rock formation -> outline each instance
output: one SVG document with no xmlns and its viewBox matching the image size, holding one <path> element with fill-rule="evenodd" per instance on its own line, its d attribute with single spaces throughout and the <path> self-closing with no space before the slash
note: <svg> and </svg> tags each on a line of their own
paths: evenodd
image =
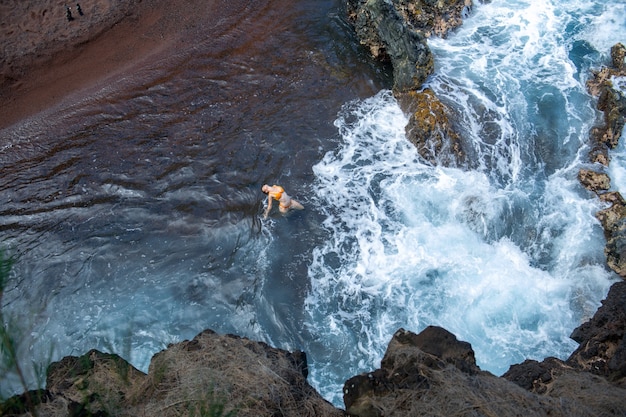
<svg viewBox="0 0 626 417">
<path fill-rule="evenodd" d="M 464 161 L 464 154 L 459 136 L 454 129 L 452 112 L 445 104 L 438 100 L 431 90 L 420 91 L 423 84 L 434 69 L 434 60 L 426 39 L 432 35 L 445 37 L 449 31 L 461 25 L 463 16 L 468 16 L 472 4 L 470 0 L 347 0 L 348 17 L 354 28 L 361 44 L 367 48 L 373 57 L 381 61 L 390 63 L 393 69 L 393 92 L 405 112 L 410 115 L 410 120 L 406 128 L 407 134 L 423 158 L 431 163 L 452 166 L 462 165 Z"/>
<path fill-rule="evenodd" d="M 422 158 L 434 165 L 453 166 L 463 165 L 466 159 L 460 138 L 452 125 L 453 116 L 449 108 L 442 103 L 431 89 L 427 88 L 420 92 L 411 91 L 399 96 L 400 105 L 410 114 L 409 121 L 405 128 L 407 138 L 414 144 Z"/>
<path fill-rule="evenodd" d="M 263 343 L 231 335 L 219 335 L 207 329 L 192 340 L 172 345 L 153 357 L 147 375 L 134 368 L 117 355 L 106 354 L 93 350 L 80 357 L 69 356 L 49 366 L 46 390 L 27 393 L 11 399 L 0 406 L 0 416 L 25 415 L 28 404 L 36 404 L 36 415 L 40 417 L 51 416 L 130 416 L 236 416 L 240 417 L 281 416 L 341 416 L 346 414 L 324 400 L 306 381 L 308 371 L 306 356 L 302 351 L 289 352 L 271 347 Z"/>
<path fill-rule="evenodd" d="M 344 389 L 344 399 L 349 415 L 364 417 L 397 416 L 549 416 L 589 416 L 593 415 L 622 416 L 626 413 L 626 390 L 590 373 L 573 368 L 555 359 L 548 359 L 540 364 L 530 361 L 525 362 L 516 383 L 480 370 L 473 361 L 473 352 L 467 343 L 459 341 L 444 329 L 436 327 L 429 327 L 418 335 L 402 330 L 396 332 L 381 363 L 381 369 L 354 377 L 346 382 Z M 538 392 L 534 389 L 542 376 L 551 388 Z"/>
<path fill-rule="evenodd" d="M 587 86 L 590 93 L 598 99 L 597 108 L 604 113 L 603 125 L 592 128 L 590 136 L 591 144 L 590 161 L 601 166 L 608 166 L 610 161 L 609 151 L 617 146 L 626 120 L 626 97 L 623 90 L 614 85 L 618 77 L 626 77 L 626 65 L 624 61 L 626 54 L 626 47 L 621 44 L 615 44 L 611 50 L 612 63 L 610 67 L 605 67 L 593 73 L 593 77 L 588 81 Z M 626 279 L 626 204 L 620 193 L 615 191 L 607 192 L 610 188 L 610 179 L 607 174 L 600 171 L 582 169 L 579 173 L 579 179 L 584 187 L 598 194 L 602 201 L 608 203 L 609 207 L 597 213 L 597 217 L 602 224 L 607 242 L 605 249 L 608 266 L 622 277 Z"/>
<path fill-rule="evenodd" d="M 593 318 L 573 331 L 571 338 L 581 344 L 565 362 L 555 358 L 548 358 L 541 362 L 530 360 L 518 365 L 513 365 L 503 377 L 534 393 L 556 398 L 574 398 L 582 403 L 579 407 L 592 406 L 596 411 L 589 410 L 588 415 L 626 415 L 626 396 L 623 392 L 626 388 L 626 282 L 622 281 L 614 284 Z"/>
<path fill-rule="evenodd" d="M 626 281 L 615 283 L 592 319 L 574 330 L 571 337 L 581 345 L 566 361 L 550 357 L 541 362 L 530 360 L 512 366 L 501 378 L 482 370 L 476 364 L 472 347 L 441 327 L 430 326 L 418 334 L 401 329 L 396 332 L 389 344 L 379 369 L 352 377 L 344 385 L 345 411 L 334 407 L 323 399 L 307 382 L 307 362 L 304 352 L 289 352 L 233 335 L 219 335 L 209 329 L 191 340 L 172 345 L 153 357 L 146 376 L 118 356 L 93 350 L 80 357 L 67 357 L 49 366 L 46 389 L 27 393 L 12 398 L 0 405 L 0 416 L 27 416 L 27 409 L 34 407 L 38 416 L 244 416 L 436 416 L 626 416 Z"/>
<path fill-rule="evenodd" d="M 455 336 L 440 327 L 428 327 L 418 335 L 401 329 L 394 335 L 378 370 L 353 377 L 344 385 L 344 400 L 348 414 L 362 417 L 401 416 L 626 416 L 626 282 L 619 282 L 613 286 L 602 306 L 591 320 L 574 331 L 571 337 L 581 344 L 567 361 L 549 357 L 542 362 L 528 360 L 521 364 L 512 366 L 502 378 L 481 370 L 475 363 L 473 351 L 468 343 L 457 340 Z"/>
</svg>

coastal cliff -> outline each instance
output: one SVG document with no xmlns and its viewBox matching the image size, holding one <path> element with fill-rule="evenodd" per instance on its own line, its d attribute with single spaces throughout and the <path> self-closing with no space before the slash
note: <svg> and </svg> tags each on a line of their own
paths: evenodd
<svg viewBox="0 0 626 417">
<path fill-rule="evenodd" d="M 118 356 L 93 350 L 79 357 L 71 356 L 49 365 L 45 390 L 33 391 L 11 398 L 0 406 L 0 415 L 7 416 L 212 416 L 425 416 L 626 416 L 626 281 L 615 283 L 602 305 L 591 320 L 574 330 L 571 337 L 579 343 L 579 348 L 567 359 L 548 358 L 540 362 L 532 360 L 512 366 L 501 378 L 483 370 L 475 363 L 473 347 L 442 328 L 431 326 L 417 334 L 399 328 L 389 344 L 380 368 L 351 377 L 344 385 L 345 411 L 330 405 L 307 381 L 308 366 L 305 352 L 290 352 L 237 336 L 223 335 L 207 330 L 190 340 L 171 345 L 153 357 L 147 374 L 140 372 Z"/>
</svg>

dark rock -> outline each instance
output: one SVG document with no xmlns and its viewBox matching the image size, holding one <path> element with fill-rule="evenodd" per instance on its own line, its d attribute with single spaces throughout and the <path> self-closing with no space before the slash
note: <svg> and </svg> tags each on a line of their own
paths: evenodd
<svg viewBox="0 0 626 417">
<path fill-rule="evenodd" d="M 471 8 L 471 0 L 347 0 L 348 16 L 354 27 L 361 44 L 368 48 L 372 56 L 378 60 L 390 62 L 393 69 L 393 91 L 404 112 L 411 115 L 406 128 L 408 138 L 414 143 L 422 157 L 432 163 L 447 166 L 462 166 L 466 160 L 459 136 L 450 122 L 452 113 L 434 94 L 431 90 L 419 91 L 429 75 L 433 73 L 434 63 L 432 54 L 427 45 L 427 37 L 433 34 L 444 37 L 453 29 L 462 24 L 462 17 L 468 15 Z"/>
<path fill-rule="evenodd" d="M 347 2 L 349 18 L 353 25 L 361 44 L 367 47 L 374 58 L 383 61 L 389 61 L 393 67 L 394 83 L 394 92 L 403 92 L 419 89 L 429 75 L 433 73 L 434 65 L 433 56 L 426 42 L 426 38 L 423 33 L 412 28 L 390 0 L 352 0 Z"/>
<path fill-rule="evenodd" d="M 533 360 L 526 360 L 520 364 L 512 365 L 506 373 L 502 377 L 512 382 L 529 391 L 540 394 L 546 394 L 548 385 L 554 380 L 555 372 L 567 366 L 564 362 L 556 358 L 547 358 L 540 362 Z"/>
<path fill-rule="evenodd" d="M 225 412 L 235 412 L 237 416 L 343 416 L 343 411 L 334 407 L 320 396 L 306 381 L 308 371 L 306 355 L 301 351 L 290 352 L 234 335 L 219 335 L 209 330 L 200 334 L 190 341 L 185 341 L 171 346 L 153 357 L 146 380 L 134 394 L 131 403 L 136 403 L 135 408 L 149 415 L 171 416 L 180 415 L 185 406 L 196 404 L 216 402 L 223 404 Z M 168 404 L 180 404 L 175 407 L 163 409 Z M 189 398 L 193 393 L 200 398 Z M 180 401 L 187 398 L 187 404 Z"/>
<path fill-rule="evenodd" d="M 621 89 L 613 86 L 614 77 L 626 77 L 626 70 L 624 59 L 626 52 L 626 47 L 619 43 L 612 47 L 611 51 L 612 65 L 593 72 L 587 83 L 587 88 L 592 95 L 598 98 L 597 108 L 604 113 L 603 125 L 593 127 L 590 133 L 591 149 L 589 156 L 591 161 L 608 166 L 610 160 L 609 151 L 617 146 L 626 122 L 626 98 Z M 599 195 L 602 200 L 612 203 L 610 207 L 595 214 L 603 226 L 606 239 L 605 254 L 607 258 L 607 265 L 621 277 L 626 278 L 626 207 L 622 198 L 616 193 L 607 193 L 609 196 Z M 578 176 L 584 186 L 593 191 L 608 190 L 609 186 L 605 178 L 596 177 L 592 180 L 589 175 L 581 171 Z"/>
<path fill-rule="evenodd" d="M 420 92 L 409 92 L 398 96 L 398 100 L 404 111 L 410 114 L 410 119 L 405 128 L 407 137 L 416 147 L 420 155 L 426 160 L 435 165 L 452 166 L 462 166 L 465 162 L 465 156 L 459 135 L 456 132 L 451 121 L 452 117 L 450 109 L 439 100 L 432 90 L 426 89 Z"/>
<path fill-rule="evenodd" d="M 578 178 L 582 185 L 587 189 L 595 192 L 608 190 L 610 187 L 610 178 L 607 174 L 585 169 L 581 169 L 578 174 Z"/>
<path fill-rule="evenodd" d="M 571 337 L 581 344 L 566 362 L 551 357 L 541 362 L 531 360 L 512 366 L 502 378 L 481 370 L 476 364 L 472 347 L 444 329 L 431 325 L 418 334 L 401 329 L 395 333 L 382 360 L 380 369 L 350 378 L 344 385 L 344 398 L 347 413 L 352 416 L 433 416 L 626 416 L 626 350 L 625 346 L 626 320 L 626 281 L 614 284 L 602 306 L 591 320 L 574 331 Z M 135 369 L 119 357 L 93 350 L 80 357 L 67 357 L 49 367 L 47 389 L 33 407 L 37 416 L 177 416 L 186 415 L 291 416 L 345 416 L 346 412 L 330 405 L 306 382 L 307 360 L 303 351 L 290 352 L 234 335 L 219 335 L 207 329 L 192 340 L 174 344 L 154 356 L 147 375 Z M 19 415 L 30 409 L 24 406 L 24 398 L 16 397 L 0 406 L 1 415 Z"/>
<path fill-rule="evenodd" d="M 613 84 L 614 77 L 626 76 L 626 70 L 624 62 L 624 56 L 626 56 L 626 47 L 619 43 L 612 47 L 611 51 L 612 63 L 612 67 L 604 67 L 597 71 L 592 71 L 592 76 L 587 82 L 587 88 L 592 95 L 598 98 L 597 108 L 604 113 L 604 122 L 602 126 L 597 126 L 593 128 L 590 136 L 596 148 L 600 145 L 613 149 L 617 146 L 620 137 L 626 120 L 626 98 L 620 89 L 615 87 Z M 598 153 L 597 148 L 593 152 Z"/>
<path fill-rule="evenodd" d="M 474 352 L 470 344 L 464 341 L 460 341 L 451 333 L 441 327 L 433 326 L 428 326 L 421 333 L 417 334 L 401 329 L 396 332 L 387 350 L 385 357 L 382 361 L 382 366 L 386 368 L 396 369 L 408 364 L 404 363 L 397 363 L 398 358 L 405 357 L 403 350 L 417 348 L 423 352 L 438 358 L 447 364 L 451 364 L 463 372 L 470 374 L 476 373 L 480 370 L 477 366 L 475 360 Z M 437 365 L 435 368 L 439 369 L 445 367 Z"/>
<path fill-rule="evenodd" d="M 548 358 L 541 362 L 530 360 L 525 361 L 521 364 L 511 366 L 503 377 L 530 391 L 547 397 L 567 399 L 577 402 L 583 407 L 587 407 L 588 415 L 626 416 L 626 343 L 624 339 L 626 332 L 626 282 L 621 281 L 614 284 L 600 307 L 592 319 L 575 329 L 570 337 L 581 345 L 565 362 L 555 358 Z"/>
<path fill-rule="evenodd" d="M 449 34 L 449 32 L 462 25 L 463 18 L 467 18 L 471 12 L 472 4 L 472 0 L 396 0 L 395 2 L 398 8 L 406 19 L 415 28 L 421 31 L 428 37 L 435 35 L 444 38 Z"/>
<path fill-rule="evenodd" d="M 626 48 L 622 43 L 618 43 L 612 47 L 611 50 L 612 66 L 615 70 L 620 71 L 624 70 L 626 65 L 625 61 L 626 53 Z"/>
<path fill-rule="evenodd" d="M 49 391 L 40 389 L 38 390 L 31 390 L 21 394 L 8 398 L 7 400 L 0 404 L 0 416 L 19 416 L 27 413 L 34 414 L 40 405 L 48 402 L 53 398 Z"/>
<path fill-rule="evenodd" d="M 610 384 L 604 379 L 599 377 L 595 381 L 588 372 L 572 370 L 576 374 L 564 374 L 563 383 L 556 380 L 552 365 L 527 362 L 525 367 L 512 371 L 526 387 L 538 386 L 537 380 L 545 386 L 541 391 L 549 395 L 540 395 L 525 389 L 510 381 L 480 370 L 475 364 L 473 352 L 469 344 L 457 340 L 455 336 L 438 327 L 429 327 L 418 335 L 401 329 L 393 337 L 378 370 L 351 378 L 344 386 L 344 401 L 349 415 L 364 417 L 397 416 L 587 416 L 595 415 L 623 416 L 626 411 L 625 390 Z M 570 370 L 563 362 L 553 359 L 555 366 Z"/>
<path fill-rule="evenodd" d="M 46 395 L 35 404 L 36 416 L 90 416 L 94 417 L 119 416 L 149 416 L 236 415 L 240 417 L 287 416 L 344 416 L 345 412 L 334 407 L 320 396 L 306 381 L 307 367 L 306 355 L 301 351 L 291 352 L 273 348 L 262 342 L 256 342 L 234 335 L 220 335 L 208 329 L 191 340 L 171 345 L 153 357 L 147 375 L 137 370 L 117 355 L 106 354 L 93 350 L 80 357 L 69 356 L 49 366 Z M 21 415 L 27 410 L 25 398 L 16 397 L 14 401 L 0 405 L 0 415 Z"/>
<path fill-rule="evenodd" d="M 596 215 L 602 225 L 607 242 L 605 248 L 605 254 L 607 258 L 607 265 L 614 271 L 622 277 L 626 277 L 626 202 L 619 192 L 611 192 L 600 195 L 600 199 L 605 202 L 612 204 L 607 208 L 599 211 Z"/>
<path fill-rule="evenodd" d="M 592 319 L 583 324 L 573 331 L 571 338 L 580 344 L 567 361 L 569 365 L 585 370 L 591 373 L 605 377 L 610 381 L 626 388 L 626 280 L 614 284 L 611 288 L 608 295 Z"/>
<path fill-rule="evenodd" d="M 347 10 L 349 19 L 354 27 L 360 43 L 367 47 L 374 58 L 392 63 L 394 75 L 394 94 L 418 90 L 433 71 L 434 61 L 426 40 L 431 34 L 444 37 L 452 30 L 462 24 L 463 17 L 468 15 L 472 5 L 471 0 L 347 0 Z"/>
<path fill-rule="evenodd" d="M 103 353 L 96 350 L 92 350 L 79 357 L 68 356 L 57 362 L 53 363 L 48 367 L 46 385 L 47 389 L 56 397 L 53 402 L 57 407 L 66 409 L 69 415 L 82 415 L 107 416 L 114 404 L 123 404 L 127 394 L 141 384 L 146 375 L 133 367 L 118 355 Z"/>
<path fill-rule="evenodd" d="M 604 118 L 605 124 L 603 128 L 599 129 L 597 135 L 597 140 L 605 144 L 612 150 L 617 147 L 625 122 L 626 112 L 626 98 L 621 91 L 611 88 L 603 88 L 598 99 L 598 109 L 604 112 Z"/>
</svg>

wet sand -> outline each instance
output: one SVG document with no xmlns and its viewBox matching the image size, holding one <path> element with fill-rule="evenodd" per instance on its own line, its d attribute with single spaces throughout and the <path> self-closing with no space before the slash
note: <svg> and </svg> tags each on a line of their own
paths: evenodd
<svg viewBox="0 0 626 417">
<path fill-rule="evenodd" d="M 219 17 L 220 1 L 108 0 L 92 0 L 72 3 L 56 0 L 13 0 L 0 2 L 0 104 L 0 129 L 10 126 L 23 119 L 37 114 L 65 100 L 75 100 L 140 65 L 146 65 L 183 40 L 190 30 L 200 30 L 201 26 Z M 73 20 L 69 21 L 66 13 L 69 5 Z M 77 4 L 81 6 L 82 16 L 77 9 Z"/>
</svg>

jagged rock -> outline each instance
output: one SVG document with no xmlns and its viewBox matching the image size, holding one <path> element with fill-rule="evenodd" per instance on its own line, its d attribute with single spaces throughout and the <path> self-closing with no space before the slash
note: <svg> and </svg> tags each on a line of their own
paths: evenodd
<svg viewBox="0 0 626 417">
<path fill-rule="evenodd" d="M 116 355 L 106 354 L 93 350 L 80 357 L 67 357 L 48 368 L 47 390 L 31 391 L 0 404 L 0 416 L 34 415 L 26 410 L 33 404 L 39 417 L 54 416 L 134 416 L 337 416 L 397 417 L 442 416 L 626 416 L 626 281 L 613 285 L 605 301 L 592 319 L 575 330 L 571 337 L 581 345 L 566 361 L 551 357 L 541 362 L 530 360 L 514 366 L 501 378 L 477 367 L 471 344 L 458 339 L 443 328 L 432 326 L 417 334 L 401 329 L 395 333 L 381 362 L 381 368 L 349 379 L 344 386 L 344 398 L 347 413 L 330 405 L 306 382 L 307 362 L 304 352 L 289 352 L 233 335 L 219 335 L 207 329 L 192 340 L 175 344 L 153 356 L 147 376 Z"/>
<path fill-rule="evenodd" d="M 587 189 L 595 192 L 608 190 L 610 187 L 610 178 L 607 174 L 585 169 L 579 170 L 578 178 L 582 185 Z"/>
<path fill-rule="evenodd" d="M 519 368 L 520 380 L 528 387 L 536 386 L 536 379 L 542 381 L 546 395 L 531 392 L 504 378 L 500 378 L 481 370 L 476 366 L 472 349 L 468 343 L 458 341 L 454 335 L 439 327 L 429 327 L 418 335 L 400 329 L 394 336 L 381 363 L 381 369 L 351 378 L 344 386 L 344 401 L 349 415 L 364 417 L 397 416 L 549 416 L 588 416 L 592 415 L 623 416 L 626 411 L 626 391 L 609 383 L 605 379 L 580 370 L 575 370 L 561 361 L 554 359 L 556 365 L 565 371 L 561 374 L 555 371 L 556 367 L 532 364 L 532 368 Z"/>
<path fill-rule="evenodd" d="M 612 150 L 617 147 L 625 123 L 626 109 L 626 98 L 621 91 L 611 88 L 604 88 L 601 93 L 598 100 L 598 109 L 604 112 L 605 125 L 603 129 L 599 129 L 597 135 L 597 140 L 605 144 Z"/>
<path fill-rule="evenodd" d="M 543 394 L 547 392 L 549 384 L 554 381 L 555 375 L 555 371 L 567 367 L 564 362 L 556 358 L 551 357 L 545 359 L 541 362 L 529 359 L 520 364 L 512 365 L 509 369 L 502 377 L 513 382 L 525 389 L 534 393 Z"/>
<path fill-rule="evenodd" d="M 626 415 L 626 397 L 624 390 L 626 383 L 626 281 L 614 283 L 607 296 L 593 318 L 573 331 L 571 338 L 580 344 L 565 362 L 555 358 L 548 358 L 541 362 L 527 360 L 520 364 L 511 366 L 503 377 L 534 393 L 556 398 L 575 398 L 595 412 L 588 415 Z"/>
<path fill-rule="evenodd" d="M 564 415 L 558 410 L 556 415 L 553 410 L 539 409 L 529 410 L 532 414 L 526 414 L 527 410 L 515 415 L 534 415 L 551 416 L 555 415 L 588 416 L 624 416 L 626 412 L 626 390 L 612 384 L 604 378 L 594 375 L 589 372 L 576 369 L 556 358 L 549 358 L 541 362 L 530 360 L 525 361 L 521 364 L 512 366 L 503 377 L 537 395 L 538 399 L 558 401 L 561 406 L 568 404 Z"/>
<path fill-rule="evenodd" d="M 470 374 L 478 373 L 480 370 L 476 364 L 474 351 L 469 343 L 463 341 L 459 341 L 453 334 L 442 328 L 437 326 L 428 326 L 421 333 L 417 334 L 401 329 L 397 331 L 388 347 L 387 353 L 380 364 L 384 367 L 394 369 L 400 369 L 411 364 L 403 361 L 410 356 L 414 347 L 416 347 L 425 353 L 440 359 L 447 364 L 451 364 L 463 372 Z M 437 368 L 443 368 L 444 364 L 432 364 Z"/>
<path fill-rule="evenodd" d="M 426 89 L 420 92 L 408 92 L 398 97 L 401 107 L 411 115 L 405 129 L 407 137 L 416 147 L 420 155 L 426 160 L 434 164 L 448 166 L 461 166 L 465 161 L 465 156 L 459 136 L 452 127 L 450 111 L 437 97 L 432 90 Z"/>
<path fill-rule="evenodd" d="M 404 112 L 411 115 L 406 127 L 407 135 L 423 157 L 432 163 L 448 166 L 460 166 L 464 164 L 465 155 L 458 135 L 450 122 L 452 111 L 439 101 L 431 90 L 419 91 L 429 75 L 433 72 L 434 64 L 432 53 L 427 45 L 427 37 L 433 34 L 444 37 L 451 30 L 461 25 L 463 16 L 468 14 L 472 4 L 470 0 L 347 0 L 348 16 L 354 27 L 360 42 L 367 47 L 373 57 L 382 61 L 388 61 L 392 64 L 394 82 L 393 91 Z"/>
<path fill-rule="evenodd" d="M 626 47 L 619 42 L 611 48 L 611 56 L 612 66 L 603 68 L 592 73 L 592 77 L 587 83 L 588 91 L 598 98 L 597 108 L 604 113 L 604 125 L 595 127 L 590 131 L 591 149 L 589 156 L 591 161 L 608 166 L 610 160 L 609 151 L 617 146 L 626 121 L 626 97 L 620 88 L 616 88 L 613 84 L 615 77 L 626 77 L 626 65 L 624 61 L 626 54 Z M 608 193 L 599 196 L 603 201 L 611 203 L 610 207 L 601 211 L 596 214 L 597 218 L 601 221 L 607 241 L 605 248 L 605 254 L 607 258 L 607 265 L 622 277 L 626 279 L 626 206 L 622 197 L 617 193 Z M 593 178 L 582 170 L 578 175 L 583 186 L 593 191 L 609 190 L 605 183 L 607 179 L 599 177 Z M 593 188 L 599 185 L 607 188 Z"/>
<path fill-rule="evenodd" d="M 592 160 L 603 146 L 613 150 L 617 145 L 622 133 L 626 118 L 626 98 L 620 89 L 616 88 L 613 84 L 614 77 L 622 77 L 626 76 L 626 70 L 624 62 L 624 58 L 626 55 L 626 48 L 623 44 L 619 43 L 612 47 L 611 51 L 612 63 L 612 67 L 604 67 L 598 71 L 593 71 L 592 76 L 587 83 L 587 88 L 592 95 L 598 98 L 597 108 L 604 113 L 604 122 L 602 126 L 593 127 L 591 134 L 591 139 L 594 144 L 591 156 Z"/>
<path fill-rule="evenodd" d="M 219 335 L 207 329 L 192 340 L 172 345 L 153 357 L 147 375 L 134 368 L 117 355 L 106 354 L 93 350 L 80 357 L 68 356 L 48 368 L 47 388 L 32 401 L 17 396 L 0 406 L 0 416 L 23 415 L 30 404 L 35 406 L 36 416 L 89 416 L 96 417 L 119 416 L 157 416 L 161 417 L 213 415 L 220 416 L 311 416 L 345 416 L 343 410 L 337 409 L 321 397 L 306 381 L 307 371 L 306 355 L 301 351 L 290 352 L 270 347 L 266 344 L 231 335 Z"/>
<path fill-rule="evenodd" d="M 428 76 L 433 73 L 434 65 L 433 56 L 426 42 L 426 38 L 423 33 L 412 28 L 398 11 L 394 3 L 388 0 L 348 0 L 348 14 L 361 43 L 368 47 L 373 57 L 382 61 L 389 61 L 393 67 L 394 83 L 394 92 L 401 92 L 419 89 Z"/>
<path fill-rule="evenodd" d="M 598 212 L 596 216 L 601 223 L 607 240 L 619 231 L 619 222 L 626 214 L 626 202 L 619 192 L 607 192 L 609 193 L 599 194 L 600 200 L 611 205 L 609 207 Z"/>
<path fill-rule="evenodd" d="M 47 372 L 46 389 L 58 398 L 62 396 L 69 406 L 76 408 L 81 407 L 91 414 L 102 413 L 107 413 L 107 405 L 120 403 L 124 401 L 126 392 L 130 392 L 142 383 L 145 376 L 142 372 L 133 367 L 118 355 L 102 353 L 96 350 L 92 350 L 79 357 L 69 356 L 50 365 Z M 85 398 L 90 398 L 89 402 L 84 406 Z"/>
<path fill-rule="evenodd" d="M 470 0 L 346 0 L 348 17 L 354 28 L 361 44 L 368 48 L 373 57 L 382 61 L 389 61 L 393 67 L 394 83 L 394 94 L 418 90 L 434 69 L 433 55 L 427 45 L 427 38 L 433 34 L 444 37 L 453 29 L 461 25 L 463 16 L 467 16 L 472 5 Z"/>
<path fill-rule="evenodd" d="M 572 332 L 571 338 L 580 344 L 567 361 L 568 364 L 597 375 L 600 375 L 626 389 L 626 280 L 613 284 L 606 298 L 591 320 L 581 325 Z"/>
<path fill-rule="evenodd" d="M 626 278 L 626 219 L 621 218 L 617 226 L 617 232 L 607 240 L 607 243 L 605 247 L 605 253 L 607 260 L 607 265 L 615 272 L 623 278 Z"/>
<path fill-rule="evenodd" d="M 626 277 L 626 202 L 619 192 L 608 192 L 599 196 L 602 201 L 611 204 L 608 208 L 602 210 L 596 213 L 596 216 L 600 222 L 603 228 L 605 237 L 607 242 L 605 246 L 605 253 L 607 260 L 607 265 L 614 271 L 622 277 Z"/>
<path fill-rule="evenodd" d="M 445 38 L 450 31 L 462 25 L 462 19 L 468 17 L 472 7 L 472 0 L 424 0 L 420 1 L 410 0 L 397 0 L 396 2 L 398 9 L 412 25 L 416 29 L 421 31 L 428 37 L 434 35 Z"/>
<path fill-rule="evenodd" d="M 620 71 L 624 70 L 626 65 L 625 59 L 626 55 L 626 48 L 623 44 L 619 43 L 614 45 L 611 50 L 612 66 L 615 70 Z"/>
<path fill-rule="evenodd" d="M 228 410 L 235 410 L 237 417 L 278 416 L 344 416 L 343 411 L 336 408 L 326 401 L 306 381 L 308 370 L 306 355 L 302 351 L 291 352 L 271 347 L 267 344 L 232 335 L 221 336 L 211 331 L 205 331 L 191 340 L 174 345 L 154 356 L 149 367 L 148 381 L 138 393 L 138 400 L 147 397 L 153 397 L 161 401 L 147 409 L 147 415 L 181 415 L 184 404 L 163 410 L 165 405 L 179 403 L 194 393 L 204 395 L 195 401 L 222 401 Z M 211 390 L 210 399 L 206 396 Z"/>
</svg>

